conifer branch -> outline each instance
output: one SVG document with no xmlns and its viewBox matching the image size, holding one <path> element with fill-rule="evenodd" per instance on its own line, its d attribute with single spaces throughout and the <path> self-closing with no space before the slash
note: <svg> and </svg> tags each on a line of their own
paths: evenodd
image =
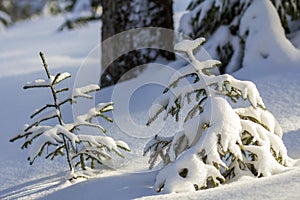
<svg viewBox="0 0 300 200">
<path fill-rule="evenodd" d="M 27 132 L 23 134 L 20 134 L 14 137 L 9 140 L 11 142 L 13 142 L 24 137 L 26 138 L 27 137 L 34 132 Z"/>
<path fill-rule="evenodd" d="M 24 86 L 23 89 L 37 88 L 43 88 L 52 87 L 49 85 L 26 85 L 28 86 Z"/>
<path fill-rule="evenodd" d="M 34 139 L 38 137 L 42 134 L 43 134 L 43 132 L 39 132 L 41 133 L 36 134 L 32 137 L 28 139 L 26 139 L 26 141 L 24 143 L 21 147 L 21 149 L 26 148 L 28 148 L 28 145 L 31 144 Z"/>
<path fill-rule="evenodd" d="M 94 116 L 95 117 L 101 117 L 110 122 L 113 122 L 113 119 L 107 116 L 102 114 L 103 113 L 100 113 Z"/>
<path fill-rule="evenodd" d="M 51 84 L 53 87 L 56 83 L 56 82 L 61 74 L 59 73 L 57 73 L 54 78 Z"/>
<path fill-rule="evenodd" d="M 44 118 L 34 122 L 34 123 L 28 126 L 24 131 L 26 132 L 32 128 L 32 127 L 37 126 L 41 123 L 41 122 L 46 121 L 50 119 L 57 118 L 59 119 L 59 115 L 55 114 L 55 115 Z"/>
<path fill-rule="evenodd" d="M 161 107 L 155 114 L 153 117 L 149 118 L 149 119 L 146 124 L 148 126 L 157 119 L 160 113 L 161 113 L 166 109 L 167 105 L 165 107 Z"/>
<path fill-rule="evenodd" d="M 63 89 L 56 90 L 56 92 L 57 94 L 63 92 L 68 91 L 70 89 L 68 88 L 61 88 Z"/>
<path fill-rule="evenodd" d="M 188 77 L 195 77 L 195 80 L 197 77 L 199 81 L 199 77 L 197 73 L 188 73 L 190 74 L 186 74 L 182 76 L 180 76 L 174 81 L 167 86 L 163 92 L 164 93 L 168 92 L 171 88 L 173 88 L 177 87 L 177 86 L 180 81 L 181 80 Z"/>
<path fill-rule="evenodd" d="M 69 102 L 69 103 L 73 103 L 75 101 L 71 98 L 68 98 L 64 100 L 57 105 L 61 106 Z"/>
<path fill-rule="evenodd" d="M 64 156 L 65 155 L 63 151 L 63 150 L 65 147 L 64 143 L 63 145 L 60 146 L 55 149 L 56 150 L 50 153 L 48 153 L 48 154 L 45 158 L 47 159 L 51 157 L 51 161 L 52 160 L 57 156 L 59 155 Z"/>
<path fill-rule="evenodd" d="M 75 165 L 76 166 L 82 165 L 81 166 L 82 170 L 85 170 L 86 168 L 86 167 L 84 160 L 84 155 L 86 158 L 85 160 L 89 160 L 90 158 L 91 162 L 91 165 L 90 163 L 91 169 L 94 169 L 95 168 L 94 161 L 97 161 L 98 164 L 102 165 L 103 163 L 101 159 L 93 153 L 91 153 L 87 151 L 84 152 L 80 153 L 79 153 L 72 158 L 73 159 L 77 158 L 79 155 L 80 159 Z"/>
<path fill-rule="evenodd" d="M 203 112 L 203 107 L 200 105 L 198 104 L 196 105 L 191 109 L 190 110 L 186 116 L 184 120 L 184 122 L 186 122 L 190 119 L 192 119 L 195 115 L 198 110 L 199 114 L 202 112 Z"/>
<path fill-rule="evenodd" d="M 44 68 L 48 79 L 50 79 L 51 76 L 49 70 L 48 71 L 48 66 L 46 62 L 46 60 L 43 53 L 41 52 L 40 51 L 40 55 L 42 62 Z"/>
<path fill-rule="evenodd" d="M 71 77 L 72 76 L 68 73 L 67 72 L 63 73 L 59 73 L 55 76 L 54 80 L 53 80 L 51 85 L 55 85 Z"/>
<path fill-rule="evenodd" d="M 106 129 L 105 129 L 100 125 L 95 124 L 91 123 L 87 123 L 89 122 L 85 123 L 79 123 L 74 126 L 74 128 L 79 128 L 77 127 L 84 126 L 91 127 L 99 129 L 104 133 L 106 133 Z"/>
<path fill-rule="evenodd" d="M 150 155 L 150 158 L 148 162 L 150 165 L 149 164 L 149 169 L 152 169 L 154 166 L 158 158 L 159 155 L 163 161 L 166 162 L 167 162 L 165 153 L 164 153 L 169 147 L 173 139 L 173 137 L 163 137 L 156 135 L 155 135 L 153 139 L 148 142 L 144 148 L 143 152 L 143 156 L 145 156 L 149 151 Z"/>
<path fill-rule="evenodd" d="M 46 146 L 52 145 L 56 146 L 58 144 L 54 144 L 50 142 L 48 142 L 44 143 L 41 147 L 39 152 L 38 153 L 38 154 L 31 158 L 32 157 L 28 157 L 29 162 L 30 160 L 30 165 L 32 165 L 37 157 L 40 156 L 42 155 L 40 154 L 42 154 L 45 147 Z"/>
<path fill-rule="evenodd" d="M 55 105 L 51 104 L 48 104 L 46 105 L 40 109 L 38 110 L 30 116 L 31 120 L 33 118 L 40 113 L 48 108 L 53 108 L 54 107 L 55 109 Z"/>
</svg>

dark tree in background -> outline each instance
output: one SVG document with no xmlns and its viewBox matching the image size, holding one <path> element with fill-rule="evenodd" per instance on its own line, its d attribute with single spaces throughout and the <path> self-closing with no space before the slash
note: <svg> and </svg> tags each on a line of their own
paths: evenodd
<svg viewBox="0 0 300 200">
<path fill-rule="evenodd" d="M 99 12 L 101 5 L 101 0 L 62 0 L 58 1 L 56 0 L 52 3 L 55 5 L 49 5 L 50 12 L 54 13 L 58 12 L 63 12 L 66 18 L 65 22 L 57 29 L 60 31 L 67 29 L 73 29 L 84 26 L 85 25 L 89 22 L 102 19 L 101 18 L 101 12 Z"/>
<path fill-rule="evenodd" d="M 180 27 L 180 31 L 194 39 L 200 37 L 204 37 L 207 39 L 207 43 L 213 41 L 209 44 L 204 45 L 205 49 L 216 59 L 221 60 L 223 65 L 220 69 L 222 73 L 231 73 L 239 69 L 242 65 L 247 37 L 247 35 L 241 35 L 240 30 L 241 22 L 245 12 L 254 1 L 252 0 L 192 0 L 187 9 L 189 11 L 181 18 Z M 277 11 L 286 34 L 299 30 L 300 24 L 299 20 L 300 12 L 300 0 L 270 0 Z"/>
<path fill-rule="evenodd" d="M 53 15 L 57 15 L 59 14 L 65 16 L 65 22 L 60 25 L 58 29 L 59 31 L 73 29 L 82 27 L 91 21 L 100 20 L 101 16 L 101 0 L 33 0 L 0 0 L 0 30 L 2 25 L 7 26 L 16 22 L 28 19 L 34 16 L 42 15 L 46 13 Z"/>
<path fill-rule="evenodd" d="M 173 29 L 173 17 L 172 0 L 142 0 L 144 1 L 136 0 L 103 0 L 102 3 L 103 8 L 102 23 L 102 41 L 103 41 L 121 32 L 138 28 L 149 27 L 158 27 L 170 29 Z M 155 43 L 164 43 L 168 49 L 172 49 L 173 43 L 173 36 L 165 37 L 160 34 L 151 34 L 150 37 L 140 37 L 141 35 L 145 35 L 147 34 L 142 32 L 140 36 L 129 34 L 126 36 L 126 40 L 121 43 L 115 42 L 113 44 L 102 46 L 102 69 L 101 86 L 108 86 L 117 83 L 119 80 L 128 79 L 136 76 L 141 68 L 139 66 L 139 70 L 132 70 L 124 76 L 123 75 L 130 70 L 138 66 L 154 61 L 160 56 L 168 60 L 173 60 L 175 57 L 173 53 L 167 51 L 151 48 L 138 49 L 124 54 L 117 58 L 113 57 L 115 51 L 120 51 L 120 48 L 127 49 L 130 47 L 138 47 L 140 42 L 145 43 L 145 38 L 149 43 L 148 47 Z M 109 60 L 114 60 L 114 63 L 108 63 Z"/>
<path fill-rule="evenodd" d="M 4 13 L 10 17 L 11 23 L 30 18 L 31 17 L 36 14 L 40 14 L 47 1 L 45 0 L 34 0 L 36 1 L 25 0 L 19 1 L 21 0 L 0 0 L 0 11 L 2 14 L 0 15 L 0 19 L 1 21 L 1 17 Z"/>
<path fill-rule="evenodd" d="M 0 0 L 0 32 L 1 32 L 7 28 L 5 27 L 7 27 L 18 21 L 19 21 L 30 18 L 32 15 L 36 14 L 40 14 L 43 6 L 44 6 L 46 0 L 42 1 L 43 0 L 34 0 L 36 1 L 25 0 L 19 1 L 21 0 Z"/>
</svg>

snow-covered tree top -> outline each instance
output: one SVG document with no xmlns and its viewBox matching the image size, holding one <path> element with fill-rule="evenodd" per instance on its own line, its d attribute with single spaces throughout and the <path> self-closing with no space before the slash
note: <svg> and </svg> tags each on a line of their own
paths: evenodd
<svg viewBox="0 0 300 200">
<path fill-rule="evenodd" d="M 50 75 L 50 78 L 46 79 L 37 79 L 33 81 L 25 83 L 24 89 L 38 87 L 51 87 L 49 86 L 57 84 L 66 79 L 71 77 L 70 73 L 66 72 L 62 73 L 58 73 L 56 76 Z"/>
<path fill-rule="evenodd" d="M 205 42 L 205 38 L 197 38 L 199 39 L 191 40 L 183 40 L 175 45 L 174 48 L 174 50 L 180 52 L 184 52 L 188 53 L 192 51 L 203 44 Z"/>
<path fill-rule="evenodd" d="M 149 114 L 151 114 L 149 122 L 153 121 L 157 116 L 160 113 L 166 108 L 165 119 L 175 106 L 176 107 L 175 103 L 178 99 L 181 102 L 179 107 L 183 106 L 183 100 L 187 95 L 195 92 L 204 91 L 208 96 L 221 95 L 227 95 L 232 96 L 232 99 L 235 100 L 241 98 L 249 101 L 251 105 L 255 108 L 259 106 L 265 110 L 265 106 L 261 97 L 256 87 L 252 82 L 248 81 L 241 81 L 236 79 L 230 75 L 226 74 L 218 76 L 211 74 L 209 70 L 221 64 L 221 61 L 211 59 L 203 61 L 197 60 L 193 54 L 193 50 L 201 45 L 205 40 L 204 38 L 200 38 L 195 40 L 184 40 L 175 45 L 175 50 L 186 53 L 191 62 L 192 63 L 182 68 L 176 73 L 171 77 L 169 86 L 165 90 L 163 95 L 156 99 L 156 103 L 160 104 L 162 107 L 156 109 Z M 197 76 L 199 80 L 193 83 L 177 86 L 180 81 L 186 77 L 195 75 Z"/>
</svg>

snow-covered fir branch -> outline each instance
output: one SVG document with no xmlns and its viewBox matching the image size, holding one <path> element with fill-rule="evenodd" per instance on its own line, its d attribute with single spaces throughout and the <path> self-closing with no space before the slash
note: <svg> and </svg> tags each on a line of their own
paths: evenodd
<svg viewBox="0 0 300 200">
<path fill-rule="evenodd" d="M 220 65 L 219 61 L 214 60 L 198 61 L 193 54 L 196 49 L 205 42 L 204 37 L 194 40 L 184 40 L 175 45 L 175 50 L 186 54 L 190 60 L 190 64 L 176 72 L 164 92 L 154 103 L 161 105 L 150 116 L 147 126 L 153 123 L 161 113 L 165 112 L 164 120 L 171 115 L 176 117 L 176 121 L 183 119 L 183 128 L 170 137 L 166 138 L 157 135 L 144 147 L 144 155 L 150 152 L 149 164 L 151 169 L 160 157 L 164 166 L 159 172 L 156 178 L 155 188 L 159 191 L 170 192 L 180 192 L 193 191 L 218 185 L 231 178 L 239 175 L 242 171 L 246 171 L 255 176 L 268 176 L 285 171 L 287 167 L 292 165 L 291 160 L 287 155 L 287 151 L 282 139 L 282 129 L 273 115 L 267 110 L 255 84 L 249 81 L 241 81 L 228 74 L 214 75 L 210 70 Z M 187 104 L 193 104 L 188 106 L 187 114 L 179 119 L 178 115 L 184 115 L 180 112 Z M 246 106 L 233 109 L 232 104 L 238 101 Z M 193 77 L 194 81 L 187 81 L 185 77 Z"/>
</svg>

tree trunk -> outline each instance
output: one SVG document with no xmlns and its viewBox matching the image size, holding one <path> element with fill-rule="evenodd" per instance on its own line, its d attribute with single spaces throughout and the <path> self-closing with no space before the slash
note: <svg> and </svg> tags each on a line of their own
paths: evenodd
<svg viewBox="0 0 300 200">
<path fill-rule="evenodd" d="M 173 60 L 175 57 L 173 53 L 168 51 L 152 48 L 153 44 L 162 43 L 166 47 L 162 49 L 172 49 L 173 43 L 173 36 L 167 37 L 163 34 L 161 34 L 156 31 L 151 33 L 139 28 L 150 27 L 158 27 L 170 29 L 173 29 L 173 19 L 172 0 L 142 0 L 105 0 L 101 2 L 103 6 L 102 27 L 102 41 L 106 41 L 106 44 L 102 44 L 102 68 L 101 87 L 115 84 L 120 80 L 129 79 L 136 76 L 143 67 L 137 67 L 153 61 L 160 57 L 162 57 L 168 60 Z M 114 38 L 113 36 L 122 32 L 122 37 Z M 137 28 L 137 31 L 123 33 L 123 31 L 132 30 Z"/>
</svg>

